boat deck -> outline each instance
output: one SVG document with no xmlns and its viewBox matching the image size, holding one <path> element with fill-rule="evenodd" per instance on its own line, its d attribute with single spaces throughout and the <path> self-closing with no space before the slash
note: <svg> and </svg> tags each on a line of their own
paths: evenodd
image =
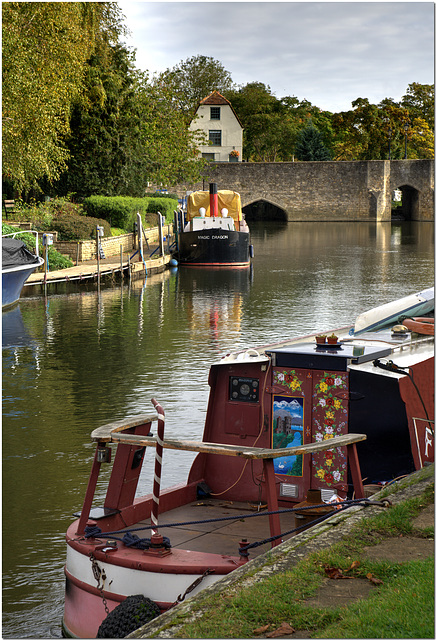
<svg viewBox="0 0 436 640">
<path fill-rule="evenodd" d="M 257 512 L 257 505 L 245 502 L 234 502 L 222 500 L 205 499 L 195 501 L 159 515 L 159 525 L 193 522 L 197 524 L 180 525 L 172 527 L 159 527 L 159 534 L 169 538 L 173 548 L 225 555 L 238 556 L 239 542 L 246 537 L 248 543 L 260 541 L 270 537 L 269 520 L 268 516 L 246 517 Z M 295 519 L 295 514 L 292 512 L 280 515 L 281 531 L 285 532 L 293 529 L 301 524 L 301 520 Z M 263 554 L 271 548 L 270 542 L 249 551 L 250 558 Z M 209 522 L 203 521 L 234 516 L 241 514 L 240 519 Z M 135 532 L 141 537 L 149 537 L 151 531 L 145 528 L 143 536 L 139 532 Z M 149 519 L 137 524 L 151 525 Z M 260 511 L 266 511 L 265 507 Z M 291 536 L 285 536 L 286 540 Z"/>
</svg>

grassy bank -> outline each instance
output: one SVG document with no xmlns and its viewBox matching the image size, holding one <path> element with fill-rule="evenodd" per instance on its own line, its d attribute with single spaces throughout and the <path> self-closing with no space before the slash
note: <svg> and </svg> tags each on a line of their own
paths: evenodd
<svg viewBox="0 0 436 640">
<path fill-rule="evenodd" d="M 434 638 L 434 557 L 404 562 L 371 559 L 363 550 L 389 540 L 405 538 L 413 545 L 413 540 L 434 538 L 434 526 L 421 529 L 414 528 L 413 521 L 423 508 L 434 501 L 434 484 L 421 495 L 397 504 L 373 517 L 364 518 L 338 543 L 326 549 L 310 554 L 288 571 L 274 573 L 247 588 L 243 585 L 203 599 L 200 606 L 193 606 L 186 623 L 177 618 L 177 638 L 254 638 L 258 637 L 365 638 Z M 310 602 L 323 584 L 333 585 L 329 578 L 341 579 L 364 586 L 365 595 L 344 606 L 331 607 L 315 606 Z"/>
</svg>

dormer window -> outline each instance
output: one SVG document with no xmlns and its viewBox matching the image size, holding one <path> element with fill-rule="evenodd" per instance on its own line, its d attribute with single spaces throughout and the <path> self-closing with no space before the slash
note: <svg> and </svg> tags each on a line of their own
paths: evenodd
<svg viewBox="0 0 436 640">
<path fill-rule="evenodd" d="M 220 107 L 213 106 L 215 107 L 210 107 L 210 119 L 213 120 L 220 120 Z"/>
</svg>

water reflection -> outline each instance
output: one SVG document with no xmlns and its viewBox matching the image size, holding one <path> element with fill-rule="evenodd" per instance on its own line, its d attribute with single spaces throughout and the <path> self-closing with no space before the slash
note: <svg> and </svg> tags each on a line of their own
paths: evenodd
<svg viewBox="0 0 436 640">
<path fill-rule="evenodd" d="M 46 637 L 60 633 L 64 583 L 62 568 L 65 556 L 63 536 L 74 512 L 80 508 L 93 454 L 90 432 L 97 426 L 135 414 L 151 412 L 151 398 L 156 396 L 166 411 L 166 435 L 198 439 L 202 432 L 207 404 L 209 366 L 226 352 L 351 323 L 358 313 L 378 304 L 430 286 L 433 281 L 433 225 L 298 223 L 290 225 L 251 225 L 255 255 L 252 269 L 214 271 L 182 269 L 115 286 L 58 288 L 45 298 L 28 292 L 12 315 L 3 314 L 3 637 Z M 184 480 L 194 454 L 164 451 L 162 487 Z M 150 491 L 154 464 L 153 451 L 146 459 L 140 482 L 140 492 Z"/>
</svg>

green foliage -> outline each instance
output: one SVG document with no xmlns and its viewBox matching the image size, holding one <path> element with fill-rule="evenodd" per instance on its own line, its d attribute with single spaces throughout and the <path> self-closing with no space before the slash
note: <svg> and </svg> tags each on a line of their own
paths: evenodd
<svg viewBox="0 0 436 640">
<path fill-rule="evenodd" d="M 236 89 L 229 73 L 218 60 L 202 55 L 193 56 L 149 80 L 148 74 L 135 68 L 135 53 L 119 42 L 120 35 L 125 32 L 120 8 L 113 2 L 5 2 L 2 6 L 2 58 L 3 186 L 9 197 L 23 196 L 28 200 L 34 192 L 65 196 L 73 191 L 80 199 L 92 195 L 143 197 L 147 183 L 166 185 L 199 182 L 205 163 L 198 155 L 199 132 L 191 132 L 187 126 L 200 100 L 216 89 L 230 100 L 244 127 L 244 159 L 263 162 L 292 160 L 296 151 L 297 137 L 310 121 L 322 134 L 324 147 L 334 150 L 335 160 L 382 159 L 391 158 L 403 158 L 405 143 L 405 123 L 408 127 L 408 158 L 434 158 L 434 85 L 411 84 L 399 104 L 388 98 L 373 106 L 364 98 L 355 99 L 352 110 L 333 115 L 295 97 L 275 98 L 268 86 L 256 81 Z"/>
<path fill-rule="evenodd" d="M 297 137 L 295 152 L 297 159 L 301 161 L 324 161 L 331 160 L 331 154 L 329 150 L 323 143 L 323 137 L 321 133 L 313 124 L 308 124 L 310 125 L 300 131 Z"/>
<path fill-rule="evenodd" d="M 111 235 L 110 223 L 98 216 L 92 217 L 86 216 L 83 205 L 74 203 L 64 198 L 56 198 L 42 203 L 32 203 L 28 205 L 19 202 L 17 207 L 19 212 L 15 217 L 18 220 L 32 221 L 34 230 L 48 233 L 49 232 L 57 231 L 59 235 L 59 240 L 72 241 L 83 239 L 88 239 L 95 236 L 96 225 L 104 226 L 104 232 L 107 237 Z"/>
<path fill-rule="evenodd" d="M 204 160 L 198 158 L 196 139 L 198 134 L 189 130 L 182 114 L 178 108 L 172 90 L 164 84 L 155 83 L 151 85 L 142 83 L 139 89 L 137 97 L 138 116 L 140 124 L 138 139 L 139 147 L 137 155 L 138 162 L 142 164 L 142 181 L 146 175 L 149 182 L 163 185 L 198 182 L 201 178 L 201 171 L 205 164 Z"/>
<path fill-rule="evenodd" d="M 390 159 L 402 159 L 405 155 L 406 124 L 408 126 L 407 135 L 407 155 L 408 159 L 434 158 L 434 85 L 422 85 L 413 82 L 408 88 L 407 93 L 398 104 L 390 98 L 383 99 L 378 105 L 370 104 L 367 98 L 359 98 L 352 102 L 353 110 L 332 115 L 332 123 L 335 136 L 334 140 L 335 160 L 357 160 L 388 159 L 390 154 Z"/>
<path fill-rule="evenodd" d="M 69 122 L 72 104 L 81 97 L 85 61 L 92 51 L 98 38 L 104 33 L 106 38 L 112 37 L 119 29 L 119 11 L 115 3 L 97 2 L 84 3 L 74 2 L 8 2 L 2 4 L 2 54 L 3 66 L 2 89 L 3 155 L 3 174 L 12 181 L 15 189 L 22 193 L 38 187 L 38 181 L 45 176 L 50 181 L 57 179 L 66 165 L 68 153 L 64 143 L 69 130 Z"/>
<path fill-rule="evenodd" d="M 175 201 L 171 199 L 149 198 L 147 208 L 147 213 L 156 213 L 160 212 L 164 217 L 170 217 L 174 211 L 177 207 L 177 203 L 175 207 Z"/>
<path fill-rule="evenodd" d="M 408 110 L 409 114 L 412 119 L 419 118 L 425 121 L 430 129 L 434 130 L 434 113 L 435 109 L 434 100 L 434 85 L 412 83 L 408 85 L 406 95 L 402 97 L 401 104 L 402 107 Z"/>
<path fill-rule="evenodd" d="M 67 141 L 70 157 L 68 168 L 55 187 L 58 192 L 65 193 L 72 190 L 82 198 L 96 193 L 111 196 L 125 194 L 142 195 L 145 174 L 144 168 L 138 160 L 138 133 L 140 124 L 135 109 L 135 93 L 140 74 L 134 68 L 134 54 L 122 45 L 118 45 L 97 47 L 86 63 L 84 99 L 76 103 L 72 112 L 71 123 L 71 134 Z"/>
<path fill-rule="evenodd" d="M 110 225 L 127 229 L 129 225 L 131 226 L 133 222 L 133 216 L 137 209 L 140 213 L 145 212 L 144 204 L 141 199 L 127 198 L 121 196 L 115 197 L 95 196 L 86 197 L 83 203 L 84 208 L 88 215 L 105 219 Z"/>
<path fill-rule="evenodd" d="M 252 82 L 236 91 L 230 92 L 227 96 L 241 121 L 244 128 L 244 139 L 243 156 L 245 160 L 266 162 L 287 159 L 285 149 L 289 147 L 289 142 L 295 138 L 295 127 L 293 122 L 286 118 L 285 111 L 282 104 L 271 92 L 270 87 L 258 82 Z"/>
<path fill-rule="evenodd" d="M 156 220 L 155 216 L 151 217 L 149 216 L 159 211 L 167 217 L 171 216 L 173 211 L 177 208 L 178 204 L 177 200 L 170 198 L 153 197 L 137 198 L 118 196 L 120 197 L 90 196 L 84 200 L 83 206 L 88 214 L 97 217 L 105 219 L 113 226 L 128 230 L 132 230 L 136 217 L 137 212 L 140 213 L 144 225 L 155 224 Z"/>
<path fill-rule="evenodd" d="M 60 213 L 54 217 L 49 225 L 41 225 L 41 230 L 48 232 L 53 231 L 57 231 L 59 240 L 66 241 L 72 241 L 95 238 L 96 234 L 96 226 L 103 226 L 104 230 L 104 234 L 107 238 L 111 236 L 111 230 L 110 225 L 107 221 L 103 219 L 85 216 L 80 216 L 62 213 Z"/>
<path fill-rule="evenodd" d="M 272 94 L 270 87 L 258 82 L 251 82 L 238 90 L 229 92 L 226 97 L 230 100 L 244 127 L 244 142 L 243 155 L 245 160 L 266 162 L 289 161 L 293 160 L 298 133 L 311 122 L 323 135 L 325 145 L 330 149 L 333 139 L 333 132 L 331 124 L 331 113 L 323 112 L 306 100 L 300 101 L 295 97 L 289 96 L 279 99 Z"/>
</svg>

